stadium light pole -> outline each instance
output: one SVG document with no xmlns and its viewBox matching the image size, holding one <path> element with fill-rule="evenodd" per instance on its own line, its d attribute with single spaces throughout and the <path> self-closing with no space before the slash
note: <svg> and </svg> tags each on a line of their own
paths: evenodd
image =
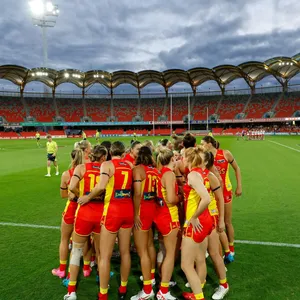
<svg viewBox="0 0 300 300">
<path fill-rule="evenodd" d="M 59 15 L 59 12 L 58 5 L 54 4 L 50 1 L 40 0 L 33 0 L 29 2 L 29 4 L 32 15 L 32 19 L 33 25 L 40 27 L 42 29 L 43 45 L 43 67 L 47 68 L 48 66 L 48 55 L 47 34 L 47 28 L 51 28 L 55 26 L 56 24 L 56 20 Z"/>
</svg>

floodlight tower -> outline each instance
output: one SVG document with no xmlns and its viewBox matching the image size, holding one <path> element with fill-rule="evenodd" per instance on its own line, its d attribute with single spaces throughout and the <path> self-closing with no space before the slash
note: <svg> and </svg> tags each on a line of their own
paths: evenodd
<svg viewBox="0 0 300 300">
<path fill-rule="evenodd" d="M 47 67 L 48 62 L 47 35 L 47 28 L 51 28 L 55 26 L 56 24 L 56 20 L 59 15 L 59 12 L 58 5 L 54 4 L 50 1 L 40 0 L 33 0 L 29 2 L 32 14 L 32 20 L 34 25 L 37 26 L 41 27 L 42 31 L 43 41 L 43 67 Z"/>
</svg>

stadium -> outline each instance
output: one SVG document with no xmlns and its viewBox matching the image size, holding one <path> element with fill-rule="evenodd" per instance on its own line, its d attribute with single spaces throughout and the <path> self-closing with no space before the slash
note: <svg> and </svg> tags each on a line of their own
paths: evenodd
<svg viewBox="0 0 300 300">
<path fill-rule="evenodd" d="M 236 65 L 225 62 L 212 68 L 197 66 L 159 70 L 146 69 L 141 71 L 102 69 L 92 69 L 50 68 L 44 63 L 43 67 L 22 67 L 28 63 L 0 64 L 0 150 L 1 180 L 0 225 L 2 240 L 0 248 L 2 273 L 0 300 L 63 300 L 117 299 L 208 299 L 249 300 L 300 299 L 300 292 L 298 271 L 300 242 L 298 231 L 300 187 L 299 183 L 300 153 L 300 53 L 290 56 L 277 56 L 264 60 L 251 60 Z M 213 218 L 214 223 L 199 243 L 196 227 L 188 217 L 192 191 L 199 195 L 198 210 L 207 196 L 215 200 L 219 218 Z M 147 234 L 147 250 L 140 250 L 143 236 L 136 232 L 149 232 L 144 223 L 151 214 L 149 209 L 142 218 L 141 208 L 152 197 L 156 198 L 149 231 L 153 236 Z M 119 210 L 125 215 L 131 208 L 135 214 L 129 227 L 114 228 L 119 221 Z M 87 224 L 92 224 L 101 201 L 105 207 L 97 218 L 98 228 L 85 233 Z M 122 173 L 122 187 L 115 187 L 107 203 L 111 181 Z M 175 254 L 174 269 L 166 271 L 165 262 L 170 260 L 170 248 Z M 200 218 L 211 209 L 207 208 L 196 217 L 204 233 L 207 219 Z M 140 160 L 148 150 L 152 162 L 148 170 Z M 191 173 L 199 175 L 205 192 L 197 189 Z M 191 277 L 186 264 L 196 252 L 192 267 L 197 279 Z M 124 282 L 124 268 L 128 267 L 128 253 L 131 261 L 129 277 Z M 205 267 L 199 263 L 198 251 L 206 254 Z M 217 237 L 217 250 L 210 245 L 213 232 Z M 123 247 L 125 231 L 131 234 L 127 247 Z M 174 203 L 169 201 L 168 194 L 174 183 Z M 213 162 L 210 168 L 204 162 L 209 152 Z M 189 163 L 189 155 L 202 161 L 196 165 Z M 169 231 L 165 234 L 162 225 L 171 216 L 172 221 L 166 226 Z M 171 212 L 172 206 L 178 208 L 176 223 Z M 112 256 L 104 254 L 113 240 Z M 59 13 L 58 6 L 50 4 L 56 18 Z M 164 172 L 172 173 L 175 182 L 166 179 Z M 95 212 L 84 215 L 84 207 L 89 206 Z M 110 258 L 110 268 L 103 263 L 105 255 Z M 165 214 L 159 219 L 162 210 L 168 207 L 170 216 Z M 61 250 L 63 237 L 67 242 L 68 249 Z M 109 206 L 121 207 L 113 213 L 109 213 Z M 135 196 L 138 184 L 144 192 Z M 232 224 L 226 216 L 229 204 Z M 149 254 L 147 269 L 143 251 Z M 222 211 L 225 230 L 220 229 Z M 69 212 L 73 218 L 72 223 L 66 223 Z M 203 246 L 194 248 L 186 240 Z M 151 246 L 154 250 L 154 267 L 150 251 Z M 168 164 L 164 163 L 166 153 L 170 155 Z M 67 260 L 62 259 L 62 252 L 67 252 Z M 108 279 L 108 287 L 103 289 L 104 281 Z M 70 213 L 71 203 L 77 207 Z M 145 279 L 144 274 L 151 275 L 151 280 Z M 100 188 L 108 177 L 105 189 Z M 136 208 L 137 197 L 142 199 Z M 231 193 L 230 200 L 224 190 Z M 140 224 L 136 221 L 138 210 Z M 98 170 L 90 171 L 90 165 Z M 73 163 L 81 156 L 78 164 Z"/>
</svg>

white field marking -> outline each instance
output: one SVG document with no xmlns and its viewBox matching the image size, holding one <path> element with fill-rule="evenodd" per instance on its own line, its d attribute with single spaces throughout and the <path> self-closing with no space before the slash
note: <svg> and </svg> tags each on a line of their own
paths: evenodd
<svg viewBox="0 0 300 300">
<path fill-rule="evenodd" d="M 0 226 L 7 226 L 18 227 L 35 228 L 53 229 L 57 230 L 61 228 L 58 226 L 41 225 L 30 224 L 16 223 L 4 222 L 0 222 Z"/>
<path fill-rule="evenodd" d="M 283 144 L 270 140 L 268 141 L 281 146 L 295 151 L 300 152 L 300 150 L 292 147 L 287 146 Z"/>
<path fill-rule="evenodd" d="M 300 244 L 279 243 L 271 242 L 253 241 L 245 240 L 235 240 L 235 243 L 240 244 L 260 245 L 267 246 L 283 247 L 292 248 L 300 248 Z M 0 226 L 8 226 L 17 227 L 34 228 L 51 229 L 58 230 L 61 228 L 58 226 L 41 225 L 31 224 L 3 222 L 0 222 Z"/>
</svg>

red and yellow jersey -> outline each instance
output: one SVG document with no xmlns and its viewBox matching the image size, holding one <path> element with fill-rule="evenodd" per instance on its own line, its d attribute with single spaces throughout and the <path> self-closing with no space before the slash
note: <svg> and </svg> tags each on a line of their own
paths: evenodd
<svg viewBox="0 0 300 300">
<path fill-rule="evenodd" d="M 150 202 L 148 201 L 154 202 L 156 199 L 156 191 L 157 181 L 159 176 L 159 172 L 158 171 L 155 167 L 151 166 L 140 165 L 143 167 L 143 168 L 145 172 L 146 176 L 145 180 L 142 181 L 141 192 L 142 196 L 141 201 L 141 205 L 143 201 Z"/>
<path fill-rule="evenodd" d="M 223 181 L 224 186 L 223 191 L 230 191 L 232 190 L 232 186 L 229 175 L 229 163 L 225 157 L 224 152 L 224 150 L 218 149 L 215 157 L 214 164 L 218 171 Z"/>
<path fill-rule="evenodd" d="M 70 182 L 74 172 L 74 168 L 70 169 L 68 171 L 70 177 L 67 183 L 68 188 L 70 183 Z"/>
<path fill-rule="evenodd" d="M 110 177 L 109 181 L 107 185 L 104 203 L 105 204 L 104 211 L 104 216 L 107 212 L 108 208 L 111 204 L 116 204 L 118 205 L 132 203 L 132 195 L 131 191 L 132 187 L 132 171 L 131 167 L 128 162 L 124 159 L 112 159 L 111 162 L 113 163 L 115 170 L 114 175 Z"/>
<path fill-rule="evenodd" d="M 130 153 L 127 153 L 124 158 L 125 161 L 128 161 L 134 165 L 135 165 L 135 158 L 132 157 Z"/>
<path fill-rule="evenodd" d="M 80 182 L 80 189 L 79 187 L 80 192 L 80 196 L 87 195 L 91 192 L 91 190 L 95 187 L 99 180 L 100 176 L 100 170 L 101 164 L 98 162 L 89 162 L 91 163 L 86 163 L 85 166 L 86 171 L 83 177 Z"/>
<path fill-rule="evenodd" d="M 177 222 L 179 221 L 178 212 L 178 208 L 176 204 L 172 204 L 167 201 L 167 193 L 166 189 L 162 184 L 162 180 L 161 180 L 164 174 L 168 172 L 173 172 L 172 170 L 166 167 L 163 167 L 157 181 L 157 196 L 158 206 L 159 212 L 162 212 L 169 213 L 173 222 Z M 178 193 L 178 185 L 176 181 L 175 182 L 175 190 L 176 196 Z"/>
<path fill-rule="evenodd" d="M 185 218 L 185 222 L 184 227 L 187 227 L 187 224 L 195 213 L 198 207 L 201 200 L 201 198 L 197 192 L 191 187 L 189 186 L 188 181 L 184 186 L 184 200 Z M 203 179 L 203 183 L 205 186 L 210 188 L 208 177 L 204 174 L 202 169 L 200 168 L 195 168 L 191 170 L 191 172 L 193 171 L 199 173 Z"/>
<path fill-rule="evenodd" d="M 205 186 L 210 196 L 210 199 L 211 201 L 208 207 L 211 216 L 213 216 L 218 215 L 219 213 L 217 205 L 217 202 L 214 194 L 211 188 L 209 180 L 208 181 L 204 181 Z M 208 169 L 203 169 L 205 170 L 202 170 L 204 176 L 208 178 L 208 176 L 210 172 Z"/>
</svg>

